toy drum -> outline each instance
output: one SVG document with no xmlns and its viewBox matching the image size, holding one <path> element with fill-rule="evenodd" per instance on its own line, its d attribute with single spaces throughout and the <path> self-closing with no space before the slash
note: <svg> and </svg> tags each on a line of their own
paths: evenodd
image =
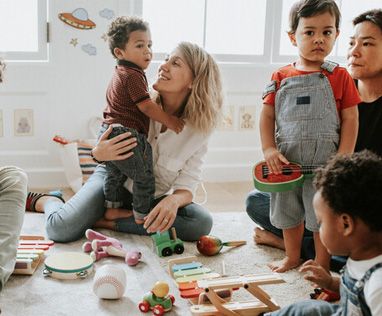
<svg viewBox="0 0 382 316">
<path fill-rule="evenodd" d="M 58 279 L 71 279 L 86 278 L 92 272 L 93 268 L 93 260 L 89 255 L 81 253 L 73 252 L 64 252 L 51 255 L 45 261 L 45 268 L 43 271 L 44 276 L 47 276 Z"/>
</svg>

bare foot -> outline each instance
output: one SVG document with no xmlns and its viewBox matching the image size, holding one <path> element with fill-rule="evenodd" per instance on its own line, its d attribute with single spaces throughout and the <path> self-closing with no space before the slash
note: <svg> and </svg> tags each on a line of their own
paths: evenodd
<svg viewBox="0 0 382 316">
<path fill-rule="evenodd" d="M 123 218 L 128 218 L 132 216 L 133 216 L 133 212 L 130 210 L 118 208 L 108 208 L 105 212 L 104 216 L 106 220 L 113 220 Z"/>
<path fill-rule="evenodd" d="M 283 260 L 275 262 L 269 263 L 268 265 L 274 273 L 275 272 L 282 273 L 290 270 L 299 266 L 301 263 L 300 259 L 294 260 L 290 259 L 289 257 L 285 257 Z"/>
<path fill-rule="evenodd" d="M 268 231 L 258 227 L 257 226 L 254 230 L 255 232 L 253 237 L 256 244 L 263 245 L 265 245 L 277 248 L 283 250 L 285 250 L 284 240 L 271 232 Z"/>
<path fill-rule="evenodd" d="M 112 220 L 108 220 L 104 218 L 100 218 L 93 226 L 93 228 L 104 228 L 112 230 L 116 230 L 115 223 L 116 222 Z"/>
</svg>

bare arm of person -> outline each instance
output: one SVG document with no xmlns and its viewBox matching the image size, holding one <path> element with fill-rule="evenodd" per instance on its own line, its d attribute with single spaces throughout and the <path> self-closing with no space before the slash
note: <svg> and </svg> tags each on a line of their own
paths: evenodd
<svg viewBox="0 0 382 316">
<path fill-rule="evenodd" d="M 193 196 L 191 192 L 187 190 L 175 190 L 172 194 L 167 196 L 158 203 L 150 212 L 145 218 L 144 228 L 147 229 L 147 233 L 151 233 L 159 231 L 162 232 L 170 229 L 174 222 L 179 208 L 189 204 L 192 202 Z"/>
<path fill-rule="evenodd" d="M 313 260 L 307 260 L 298 271 L 306 273 L 303 278 L 314 283 L 315 287 L 319 287 L 323 288 L 339 293 L 340 281 L 339 277 L 334 277 L 329 274 L 324 268 L 319 265 Z"/>
<path fill-rule="evenodd" d="M 176 116 L 170 115 L 163 111 L 161 107 L 150 99 L 147 99 L 137 104 L 139 110 L 152 119 L 163 124 L 175 132 L 179 133 L 183 130 L 184 126 L 184 121 Z"/>
<path fill-rule="evenodd" d="M 353 153 L 355 146 L 358 133 L 358 106 L 354 106 L 345 109 L 341 111 L 341 126 L 340 141 L 338 150 L 338 154 L 342 154 Z"/>
<path fill-rule="evenodd" d="M 271 172 L 277 174 L 281 173 L 281 163 L 283 162 L 288 165 L 289 161 L 278 151 L 275 141 L 275 110 L 273 106 L 267 104 L 263 104 L 263 105 L 260 117 L 260 133 L 262 146 L 264 157 Z"/>
<path fill-rule="evenodd" d="M 136 138 L 132 137 L 130 132 L 123 133 L 111 139 L 107 139 L 112 130 L 112 126 L 108 126 L 110 127 L 102 134 L 97 143 L 95 147 L 93 148 L 92 153 L 95 159 L 99 161 L 103 161 L 124 160 L 128 158 L 133 155 L 132 149 L 137 146 Z"/>
</svg>

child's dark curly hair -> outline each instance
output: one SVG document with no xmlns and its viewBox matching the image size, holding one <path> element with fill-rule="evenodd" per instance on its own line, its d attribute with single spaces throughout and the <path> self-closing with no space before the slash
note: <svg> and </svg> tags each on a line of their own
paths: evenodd
<svg viewBox="0 0 382 316">
<path fill-rule="evenodd" d="M 129 17 L 123 16 L 115 19 L 111 24 L 107 32 L 109 47 L 112 54 L 115 58 L 114 49 L 117 48 L 124 49 L 129 39 L 130 34 L 135 31 L 148 31 L 149 27 L 148 23 L 138 17 Z"/>
<path fill-rule="evenodd" d="M 374 231 L 382 231 L 382 222 L 381 218 L 382 210 L 382 158 L 367 150 L 350 155 L 344 155 L 336 156 L 330 160 L 326 166 L 317 171 L 314 182 L 316 189 L 321 191 L 322 196 L 332 210 L 337 214 L 345 213 L 360 219 Z"/>
</svg>

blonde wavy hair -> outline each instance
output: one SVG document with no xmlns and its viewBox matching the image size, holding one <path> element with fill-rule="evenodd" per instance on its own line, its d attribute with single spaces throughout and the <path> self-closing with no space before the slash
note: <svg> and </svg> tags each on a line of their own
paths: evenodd
<svg viewBox="0 0 382 316">
<path fill-rule="evenodd" d="M 223 99 L 221 76 L 220 71 L 217 64 L 210 54 L 196 44 L 185 42 L 178 43 L 177 49 L 180 51 L 193 74 L 193 82 L 191 91 L 185 103 L 182 118 L 186 119 L 188 124 L 197 130 L 206 133 L 211 132 L 217 125 L 221 117 L 221 110 Z"/>
</svg>

